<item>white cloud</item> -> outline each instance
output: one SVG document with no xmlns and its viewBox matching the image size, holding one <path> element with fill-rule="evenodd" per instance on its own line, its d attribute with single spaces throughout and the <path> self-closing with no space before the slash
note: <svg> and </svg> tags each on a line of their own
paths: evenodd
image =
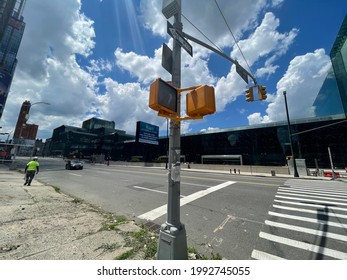
<svg viewBox="0 0 347 280">
<path fill-rule="evenodd" d="M 273 13 L 266 13 L 260 25 L 256 29 L 254 33 L 248 38 L 240 41 L 239 44 L 240 47 L 249 64 L 252 64 L 256 62 L 261 58 L 268 58 L 265 64 L 266 68 L 269 68 L 271 73 L 277 67 L 271 64 L 274 60 L 287 52 L 289 47 L 292 43 L 298 33 L 298 29 L 293 29 L 287 33 L 279 33 L 277 30 L 280 24 L 279 18 L 278 20 Z M 244 60 L 242 58 L 238 48 L 234 48 L 233 53 L 232 51 L 231 56 L 237 58 L 241 64 L 244 64 Z M 259 73 L 263 74 L 266 72 L 264 67 L 263 70 Z"/>
<path fill-rule="evenodd" d="M 2 121 L 4 126 L 10 131 L 15 125 L 20 107 L 24 100 L 29 100 L 33 103 L 42 101 L 50 103 L 51 105 L 38 104 L 32 107 L 29 122 L 39 124 L 40 137 L 49 138 L 54 128 L 64 124 L 81 123 L 86 113 L 92 110 L 98 100 L 95 95 L 97 82 L 95 77 L 82 69 L 76 60 L 76 55 L 87 57 L 91 54 L 95 44 L 93 40 L 94 36 L 93 22 L 80 12 L 81 4 L 79 0 L 50 1 L 32 0 L 27 2 L 24 12 L 24 19 L 26 27 L 18 55 L 18 64 L 7 101 Z"/>
<path fill-rule="evenodd" d="M 138 81 L 147 84 L 154 81 L 156 78 L 160 77 L 169 79 L 169 74 L 162 68 L 161 63 L 161 48 L 156 50 L 153 58 L 147 56 L 139 55 L 133 52 L 124 53 L 121 48 L 117 48 L 115 52 L 116 63 L 121 69 L 126 70 L 133 76 L 138 78 Z"/>
<path fill-rule="evenodd" d="M 266 13 L 261 23 L 248 38 L 240 41 L 239 46 L 247 59 L 250 66 L 261 58 L 270 56 L 266 61 L 264 67 L 260 68 L 256 75 L 258 76 L 274 74 L 278 66 L 271 64 L 274 60 L 287 52 L 288 48 L 295 38 L 298 31 L 294 29 L 287 33 L 280 33 L 276 30 L 279 26 L 279 20 L 271 13 Z M 217 111 L 220 111 L 224 110 L 226 105 L 234 100 L 239 96 L 243 94 L 247 85 L 239 77 L 235 70 L 235 66 L 232 66 L 230 73 L 225 77 L 219 79 L 216 86 Z M 235 46 L 230 56 L 237 58 L 240 63 L 244 65 L 243 60 L 238 48 Z"/>
<path fill-rule="evenodd" d="M 50 138 L 53 129 L 63 124 L 80 125 L 83 120 L 95 115 L 116 122 L 116 127 L 134 133 L 136 121 L 141 120 L 158 125 L 165 131 L 167 120 L 157 117 L 157 113 L 148 108 L 148 85 L 158 77 L 169 80 L 171 76 L 161 67 L 161 44 L 155 47 L 152 54 L 138 54 L 130 50 L 125 51 L 119 46 L 115 46 L 114 61 L 110 62 L 104 59 L 90 58 L 96 43 L 93 21 L 81 13 L 81 0 L 71 0 L 51 1 L 31 0 L 27 2 L 24 15 L 27 25 L 18 57 L 19 62 L 2 120 L 2 127 L 14 127 L 21 103 L 26 99 L 34 102 L 41 101 L 50 102 L 50 106 L 38 105 L 32 108 L 29 121 L 39 124 L 41 137 Z M 256 63 L 260 65 L 256 73 L 257 77 L 269 77 L 278 70 L 277 59 L 286 53 L 298 34 L 298 29 L 293 29 L 283 33 L 278 32 L 280 21 L 273 13 L 266 13 L 258 27 L 257 22 L 259 15 L 268 7 L 274 7 L 282 4 L 283 0 L 234 0 L 232 6 L 228 0 L 219 0 L 218 3 L 228 23 L 237 39 L 242 39 L 239 44 L 250 65 Z M 181 87 L 203 84 L 215 85 L 217 112 L 223 111 L 227 105 L 243 94 L 246 84 L 236 73 L 233 65 L 223 77 L 216 77 L 209 68 L 211 52 L 192 42 L 194 53 L 193 58 L 182 49 L 182 78 Z M 236 58 L 243 65 L 243 61 L 233 39 L 226 26 L 214 1 L 205 1 L 201 6 L 201 0 L 182 1 L 182 14 L 191 21 L 208 37 L 220 47 L 230 51 L 232 58 Z M 291 102 L 290 93 L 302 91 L 294 85 L 306 79 L 317 81 L 321 81 L 327 56 L 318 51 L 302 63 L 304 56 L 293 60 L 285 76 L 278 84 L 278 90 L 286 86 L 288 93 L 288 101 Z M 162 1 L 154 0 L 141 0 L 140 5 L 142 22 L 153 34 L 162 36 L 172 48 L 172 39 L 167 34 L 165 17 L 161 14 Z M 268 107 L 266 116 L 256 113 L 249 116 L 249 122 L 263 122 L 275 120 L 281 112 L 280 96 L 275 95 L 268 99 L 271 103 Z M 131 83 L 121 83 L 113 75 L 114 65 L 136 79 Z M 204 41 L 204 37 L 182 17 L 184 32 Z M 82 56 L 90 63 L 82 69 L 79 63 L 78 56 Z M 189 122 L 181 122 L 182 134 L 190 131 Z M 311 77 L 308 72 L 309 61 L 321 63 L 312 67 Z M 104 76 L 106 72 L 110 77 Z"/>
<path fill-rule="evenodd" d="M 209 132 L 219 130 L 219 128 L 209 127 L 206 129 L 201 129 L 200 132 Z"/>
<path fill-rule="evenodd" d="M 277 84 L 277 93 L 272 99 L 273 102 L 269 104 L 266 110 L 266 115 L 263 116 L 259 113 L 254 113 L 247 117 L 250 124 L 269 122 L 277 121 L 286 119 L 285 106 L 284 102 L 283 91 L 286 91 L 289 113 L 291 119 L 310 117 L 314 117 L 314 109 L 313 104 L 319 90 L 331 66 L 330 58 L 325 53 L 324 49 L 318 49 L 312 53 L 308 53 L 304 55 L 295 57 L 291 62 L 284 76 Z"/>
</svg>

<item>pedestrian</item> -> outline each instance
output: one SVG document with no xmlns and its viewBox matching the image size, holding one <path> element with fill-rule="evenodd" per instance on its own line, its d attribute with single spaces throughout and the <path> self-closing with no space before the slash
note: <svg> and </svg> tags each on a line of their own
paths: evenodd
<svg viewBox="0 0 347 280">
<path fill-rule="evenodd" d="M 36 172 L 36 175 L 39 171 L 39 165 L 38 158 L 36 157 L 34 157 L 32 161 L 28 162 L 25 168 L 26 177 L 25 175 L 25 181 L 24 185 L 26 185 L 30 186 L 33 179 L 35 175 Z"/>
</svg>

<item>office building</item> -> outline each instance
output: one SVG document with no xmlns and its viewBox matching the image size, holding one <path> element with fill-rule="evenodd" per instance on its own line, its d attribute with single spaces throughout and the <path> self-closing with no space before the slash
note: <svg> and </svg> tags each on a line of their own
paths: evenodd
<svg viewBox="0 0 347 280">
<path fill-rule="evenodd" d="M 121 151 L 124 149 L 124 141 L 134 139 L 136 136 L 128 135 L 124 131 L 115 129 L 115 121 L 109 121 L 96 118 L 92 118 L 83 122 L 82 127 L 78 127 L 63 125 L 53 130 L 53 134 L 50 140 L 50 154 L 55 155 L 61 155 L 65 157 L 74 155 L 80 157 L 89 157 L 95 154 L 102 154 L 107 155 L 111 154 L 114 150 Z"/>
<path fill-rule="evenodd" d="M 0 3 L 0 42 L 4 34 L 11 14 L 14 9 L 16 2 L 16 0 L 2 0 Z"/>
<path fill-rule="evenodd" d="M 14 6 L 12 10 L 9 8 L 13 7 L 13 3 L 9 0 L 4 2 L 0 7 L 3 7 L 3 13 L 1 19 L 8 23 L 2 25 L 3 31 L 2 37 L 0 41 L 0 120 L 2 115 L 7 99 L 10 88 L 17 63 L 17 55 L 24 31 L 25 27 L 22 14 L 25 4 L 25 0 L 16 0 Z"/>
</svg>

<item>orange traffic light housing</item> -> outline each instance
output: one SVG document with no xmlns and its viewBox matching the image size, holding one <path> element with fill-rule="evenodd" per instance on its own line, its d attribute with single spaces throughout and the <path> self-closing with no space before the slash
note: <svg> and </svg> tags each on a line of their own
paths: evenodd
<svg viewBox="0 0 347 280">
<path fill-rule="evenodd" d="M 178 94 L 177 89 L 164 81 L 159 78 L 150 85 L 149 107 L 154 110 L 164 114 L 177 114 L 177 99 Z"/>
<path fill-rule="evenodd" d="M 204 85 L 199 87 L 198 87 L 192 91 L 188 93 L 187 92 L 186 101 L 186 112 L 188 116 L 193 117 L 200 117 L 211 114 L 215 113 L 216 110 L 215 99 L 214 87 Z"/>
<path fill-rule="evenodd" d="M 267 95 L 266 88 L 267 87 L 259 85 L 258 88 L 258 100 L 266 100 L 267 98 L 266 93 Z"/>
<path fill-rule="evenodd" d="M 246 91 L 245 89 L 246 95 L 246 100 L 247 102 L 251 102 L 254 101 L 254 96 L 253 87 L 248 88 Z"/>
</svg>

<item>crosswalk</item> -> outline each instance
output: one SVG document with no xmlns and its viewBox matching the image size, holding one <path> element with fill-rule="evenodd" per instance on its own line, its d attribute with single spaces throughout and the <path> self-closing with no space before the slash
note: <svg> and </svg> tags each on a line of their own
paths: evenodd
<svg viewBox="0 0 347 280">
<path fill-rule="evenodd" d="M 347 260 L 347 183 L 338 181 L 311 181 L 296 179 L 290 179 L 282 186 L 278 188 L 273 204 L 268 212 L 269 217 L 265 222 L 251 256 L 252 259 L 267 260 L 276 260 L 291 259 L 295 260 L 314 259 L 329 259 L 327 260 L 340 259 Z"/>
</svg>

